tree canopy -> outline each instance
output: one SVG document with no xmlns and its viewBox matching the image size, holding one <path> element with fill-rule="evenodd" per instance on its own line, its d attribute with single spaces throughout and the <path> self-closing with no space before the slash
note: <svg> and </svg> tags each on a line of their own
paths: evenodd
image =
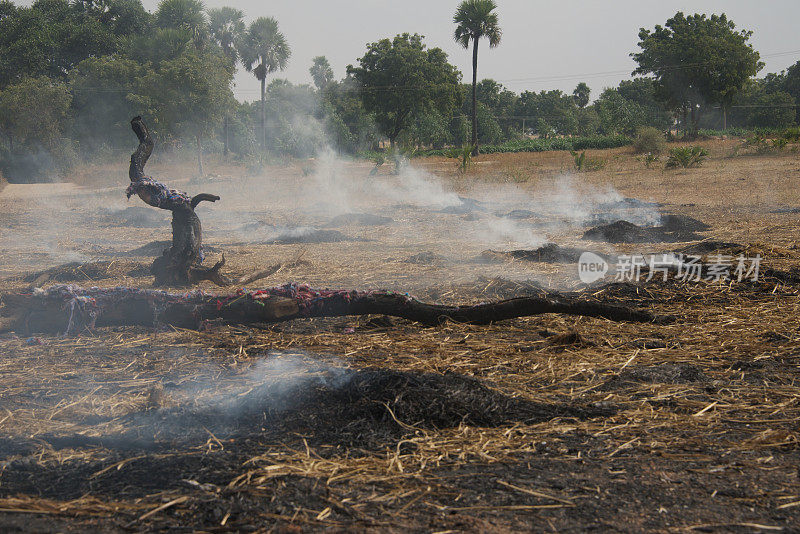
<svg viewBox="0 0 800 534">
<path fill-rule="evenodd" d="M 657 25 L 654 30 L 640 28 L 638 45 L 642 51 L 630 55 L 639 64 L 634 74 L 652 74 L 657 82 L 657 96 L 668 108 L 690 110 L 693 118 L 692 127 L 696 129 L 697 121 L 695 110 L 698 104 L 705 103 L 720 104 L 724 109 L 728 109 L 749 78 L 755 75 L 763 66 L 759 55 L 748 42 L 753 32 L 743 30 L 737 31 L 734 23 L 723 14 L 708 17 L 704 14 L 685 15 L 679 12 L 663 25 Z"/>
<path fill-rule="evenodd" d="M 385 39 L 368 45 L 366 54 L 359 60 L 360 67 L 348 66 L 348 71 L 359 85 L 364 106 L 369 112 L 374 113 L 376 122 L 380 130 L 393 144 L 402 131 L 408 127 L 414 116 L 433 111 L 446 115 L 451 114 L 461 103 L 459 84 L 461 76 L 457 69 L 447 61 L 447 55 L 439 48 L 428 49 L 420 35 L 406 33 L 396 36 L 393 40 Z"/>
</svg>

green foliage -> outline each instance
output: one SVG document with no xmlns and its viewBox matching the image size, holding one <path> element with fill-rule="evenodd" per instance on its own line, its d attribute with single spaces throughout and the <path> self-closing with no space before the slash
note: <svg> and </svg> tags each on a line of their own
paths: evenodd
<svg viewBox="0 0 800 534">
<path fill-rule="evenodd" d="M 451 138 L 448 128 L 448 119 L 436 110 L 415 117 L 409 127 L 399 138 L 401 144 L 420 148 L 424 147 L 441 148 L 450 142 Z"/>
<path fill-rule="evenodd" d="M 313 59 L 312 67 L 309 70 L 315 85 L 318 90 L 323 90 L 333 81 L 334 75 L 330 64 L 325 56 L 318 56 Z"/>
<path fill-rule="evenodd" d="M 65 83 L 54 81 L 44 76 L 34 78 L 25 78 L 13 85 L 6 87 L 0 95 L 0 128 L 19 143 L 38 143 L 48 147 L 53 146 L 55 141 L 61 134 L 72 98 Z"/>
<path fill-rule="evenodd" d="M 655 97 L 655 89 L 653 80 L 638 78 L 633 80 L 621 82 L 617 88 L 610 88 L 603 91 L 595 106 L 599 117 L 601 132 L 608 134 L 620 133 L 633 136 L 640 127 L 651 126 L 665 131 L 672 123 L 669 115 Z"/>
<path fill-rule="evenodd" d="M 771 94 L 763 93 L 756 95 L 748 104 L 752 107 L 748 107 L 745 120 L 748 127 L 755 128 L 784 128 L 789 126 L 794 122 L 795 114 L 794 106 L 795 102 L 792 96 L 788 93 L 780 91 Z"/>
<path fill-rule="evenodd" d="M 244 14 L 242 11 L 231 7 L 222 7 L 208 10 L 209 30 L 211 38 L 216 42 L 226 56 L 235 64 L 239 58 L 239 54 L 236 47 L 245 31 Z"/>
<path fill-rule="evenodd" d="M 272 18 L 260 17 L 252 22 L 241 39 L 239 50 L 242 64 L 248 72 L 253 72 L 256 78 L 263 82 L 269 74 L 283 69 L 287 66 L 291 51 L 287 41 L 284 36 L 279 30 L 277 21 Z"/>
<path fill-rule="evenodd" d="M 654 163 L 658 162 L 660 160 L 660 156 L 658 154 L 650 153 L 646 153 L 643 158 L 646 168 L 650 169 Z"/>
<path fill-rule="evenodd" d="M 570 152 L 574 159 L 575 166 L 575 170 L 579 172 L 591 172 L 601 170 L 605 167 L 605 160 L 597 157 L 586 157 L 586 150 L 579 153 L 574 150 Z"/>
<path fill-rule="evenodd" d="M 69 76 L 69 90 L 73 94 L 71 136 L 78 141 L 82 154 L 87 156 L 96 151 L 104 148 L 124 146 L 130 144 L 129 122 L 132 117 L 140 112 L 132 101 L 139 90 L 140 81 L 153 71 L 146 66 L 133 60 L 115 56 L 105 56 L 97 58 L 90 58 L 79 63 Z"/>
<path fill-rule="evenodd" d="M 664 150 L 665 144 L 665 140 L 663 132 L 653 127 L 642 127 L 637 132 L 637 136 L 633 145 L 636 152 L 640 154 L 660 154 Z"/>
<path fill-rule="evenodd" d="M 321 93 L 323 119 L 325 123 L 325 131 L 329 140 L 338 151 L 352 154 L 378 146 L 380 137 L 372 117 L 365 109 L 356 83 L 351 77 L 339 82 L 331 82 Z"/>
<path fill-rule="evenodd" d="M 759 133 L 755 133 L 746 139 L 743 144 L 745 148 L 749 149 L 759 155 L 764 155 L 784 151 L 790 140 L 785 137 L 777 137 L 770 139 Z"/>
<path fill-rule="evenodd" d="M 447 62 L 447 55 L 439 48 L 427 49 L 419 35 L 401 34 L 391 40 L 385 39 L 368 45 L 366 54 L 359 60 L 360 67 L 348 66 L 348 73 L 358 83 L 364 108 L 373 115 L 380 130 L 394 144 L 400 134 L 410 126 L 414 118 L 435 110 L 444 116 L 449 116 L 460 103 L 459 74 L 455 67 Z"/>
<path fill-rule="evenodd" d="M 707 149 L 697 146 L 675 147 L 669 151 L 669 156 L 666 165 L 668 169 L 681 167 L 682 168 L 689 168 L 698 167 L 702 165 L 708 155 Z"/>
<path fill-rule="evenodd" d="M 155 70 L 149 72 L 141 79 L 139 93 L 131 96 L 137 107 L 151 117 L 154 131 L 175 138 L 186 136 L 199 139 L 206 138 L 213 127 L 221 121 L 227 111 L 232 110 L 235 104 L 231 90 L 233 73 L 230 69 L 230 64 L 223 56 L 193 51 L 175 59 L 162 62 Z"/>
<path fill-rule="evenodd" d="M 463 0 L 459 5 L 454 16 L 453 21 L 456 26 L 454 33 L 455 40 L 464 48 L 473 47 L 473 56 L 472 60 L 473 76 L 472 99 L 471 97 L 472 137 L 471 142 L 476 153 L 479 139 L 477 99 L 476 97 L 477 89 L 476 85 L 478 60 L 478 48 L 480 40 L 486 38 L 491 49 L 497 47 L 500 43 L 502 35 L 496 10 L 498 4 L 493 0 Z"/>
<path fill-rule="evenodd" d="M 454 34 L 454 38 L 462 47 L 467 48 L 475 41 L 486 38 L 492 48 L 497 47 L 500 43 L 502 35 L 496 10 L 497 5 L 494 0 L 464 0 L 459 5 L 453 19 L 456 28 Z"/>
<path fill-rule="evenodd" d="M 71 101 L 71 97 L 65 83 L 57 82 L 43 76 L 35 78 L 24 78 L 20 82 L 6 87 L 0 95 L 0 129 L 9 140 L 9 149 L 0 154 L 0 170 L 9 180 L 25 182 L 49 177 L 53 173 L 65 173 L 74 162 L 74 150 L 70 141 L 61 138 L 61 134 Z"/>
<path fill-rule="evenodd" d="M 486 145 L 481 148 L 481 152 L 486 154 L 497 153 L 508 153 L 541 152 L 554 150 L 573 151 L 592 149 L 607 149 L 630 145 L 633 140 L 624 136 L 592 136 L 590 137 L 568 137 L 548 139 L 515 139 L 496 145 Z M 448 150 L 430 150 L 419 153 L 425 156 L 448 156 Z"/>
<path fill-rule="evenodd" d="M 580 172 L 584 169 L 584 165 L 586 157 L 586 152 L 584 151 L 579 154 L 579 153 L 575 151 L 571 151 L 571 155 L 573 156 L 575 163 L 575 169 Z"/>
<path fill-rule="evenodd" d="M 447 153 L 448 157 L 453 158 L 458 160 L 458 164 L 457 169 L 459 174 L 464 175 L 472 168 L 473 164 L 472 154 L 475 148 L 473 145 L 463 145 L 462 147 L 450 149 Z"/>
<path fill-rule="evenodd" d="M 578 129 L 578 108 L 573 97 L 565 94 L 559 90 L 552 91 L 542 91 L 538 93 L 526 91 L 520 95 L 515 115 L 529 117 L 536 125 L 538 133 L 542 136 L 542 132 L 539 128 L 541 120 L 550 127 L 555 135 L 571 135 L 576 133 Z"/>
<path fill-rule="evenodd" d="M 84 58 L 114 53 L 126 36 L 144 31 L 148 16 L 139 3 L 128 0 L 108 0 L 101 9 L 93 3 L 75 2 L 71 3 L 66 0 L 39 0 L 30 7 L 19 7 L 3 2 L 0 20 L 0 89 L 25 77 L 47 76 L 63 80 L 68 72 Z"/>
<path fill-rule="evenodd" d="M 181 30 L 188 33 L 197 47 L 201 47 L 209 37 L 207 21 L 203 3 L 199 0 L 161 0 L 155 13 L 155 27 L 165 29 Z"/>
<path fill-rule="evenodd" d="M 781 134 L 783 138 L 789 142 L 796 143 L 800 142 L 800 127 L 792 127 L 784 130 Z"/>
<path fill-rule="evenodd" d="M 589 102 L 590 98 L 591 91 L 588 85 L 584 82 L 580 82 L 574 90 L 572 95 L 575 102 L 578 108 L 582 109 L 586 107 Z"/>
<path fill-rule="evenodd" d="M 728 109 L 749 78 L 755 75 L 763 66 L 759 55 L 748 42 L 753 32 L 737 31 L 734 23 L 726 18 L 726 14 L 709 16 L 698 14 L 686 16 L 680 11 L 663 25 L 657 25 L 653 31 L 642 28 L 639 33 L 640 52 L 631 55 L 638 64 L 635 74 L 653 75 L 657 83 L 657 97 L 670 109 L 691 109 L 691 131 L 696 133 L 698 120 L 695 105 L 701 102 L 719 104 L 724 108 Z"/>
</svg>

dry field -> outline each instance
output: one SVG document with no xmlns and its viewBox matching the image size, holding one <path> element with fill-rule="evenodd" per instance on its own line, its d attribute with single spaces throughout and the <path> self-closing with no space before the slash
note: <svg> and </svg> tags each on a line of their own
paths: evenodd
<svg viewBox="0 0 800 534">
<path fill-rule="evenodd" d="M 0 528 L 4 532 L 160 531 L 304 531 L 435 532 L 600 531 L 800 532 L 800 208 L 800 157 L 792 151 L 768 156 L 730 156 L 738 140 L 703 142 L 712 155 L 702 168 L 683 170 L 648 169 L 627 149 L 588 152 L 607 161 L 603 170 L 571 175 L 572 157 L 563 152 L 481 156 L 468 176 L 457 177 L 453 160 L 419 159 L 402 176 L 370 175 L 371 165 L 324 158 L 268 168 L 255 177 L 236 167 L 210 164 L 214 179 L 201 183 L 187 179 L 192 172 L 156 158 L 148 172 L 177 188 L 221 194 L 221 203 L 199 208 L 210 262 L 225 252 L 228 272 L 238 276 L 303 254 L 303 263 L 257 283 L 265 287 L 296 281 L 318 287 L 395 290 L 432 302 L 472 303 L 551 291 L 641 308 L 677 319 L 671 324 L 631 324 L 546 314 L 482 327 L 450 323 L 434 328 L 385 317 L 315 319 L 251 328 L 213 324 L 199 332 L 166 326 L 101 328 L 66 337 L 20 332 L 0 334 Z M 0 193 L 0 293 L 22 291 L 32 285 L 151 286 L 147 268 L 169 235 L 169 218 L 135 199 L 125 202 L 126 171 L 122 166 L 81 170 L 70 184 L 7 185 Z M 536 249 L 544 242 L 606 253 L 663 253 L 701 242 L 700 251 L 762 257 L 759 282 L 685 282 L 675 279 L 580 285 L 574 260 L 543 263 L 483 252 Z M 665 242 L 614 244 L 581 240 L 587 227 L 620 219 L 654 223 L 664 214 L 691 216 L 711 227 Z"/>
</svg>

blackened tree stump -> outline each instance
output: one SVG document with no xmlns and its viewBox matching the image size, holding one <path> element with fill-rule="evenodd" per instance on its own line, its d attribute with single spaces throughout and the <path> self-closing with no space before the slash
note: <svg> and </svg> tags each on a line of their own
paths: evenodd
<svg viewBox="0 0 800 534">
<path fill-rule="evenodd" d="M 169 188 L 165 185 L 144 174 L 144 168 L 152 152 L 154 143 L 141 117 L 137 116 L 132 119 L 131 126 L 139 141 L 139 145 L 131 157 L 129 173 L 131 183 L 126 192 L 128 198 L 135 194 L 150 206 L 171 211 L 173 236 L 171 247 L 165 251 L 161 257 L 155 259 L 151 267 L 151 273 L 155 276 L 155 286 L 185 286 L 208 280 L 220 286 L 230 285 L 229 281 L 220 271 L 225 262 L 224 257 L 211 268 L 203 267 L 202 236 L 202 229 L 200 220 L 194 210 L 201 201 L 216 202 L 220 197 L 205 193 L 190 197 L 184 192 Z"/>
</svg>

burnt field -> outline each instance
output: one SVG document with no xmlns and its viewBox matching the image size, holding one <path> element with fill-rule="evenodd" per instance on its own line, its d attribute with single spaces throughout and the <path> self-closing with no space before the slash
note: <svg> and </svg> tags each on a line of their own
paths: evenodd
<svg viewBox="0 0 800 534">
<path fill-rule="evenodd" d="M 602 171 L 572 174 L 569 153 L 481 156 L 468 176 L 457 177 L 452 160 L 418 159 L 398 176 L 328 156 L 251 175 L 219 164 L 215 178 L 196 184 L 180 166 L 154 161 L 149 173 L 176 188 L 220 194 L 221 202 L 200 208 L 207 264 L 225 255 L 232 279 L 297 258 L 253 287 L 271 287 L 294 281 L 320 288 L 397 291 L 431 303 L 464 304 L 552 294 L 645 310 L 670 321 L 630 323 L 552 313 L 479 326 L 447 322 L 437 328 L 386 316 L 318 318 L 249 327 L 210 322 L 197 331 L 167 325 L 98 327 L 67 336 L 5 329 L 0 340 L 0 528 L 5 531 L 379 531 L 602 531 L 796 532 L 800 523 L 800 250 L 797 246 L 800 162 L 796 154 L 730 157 L 735 141 L 709 141 L 710 158 L 702 168 L 678 171 L 649 170 L 627 149 L 595 152 L 607 162 Z M 75 184 L 9 185 L 0 193 L 0 294 L 55 285 L 152 287 L 149 265 L 169 240 L 169 220 L 162 212 L 125 199 L 126 169 L 89 169 L 75 176 Z M 759 281 L 692 282 L 674 278 L 615 282 L 613 259 L 624 254 L 696 253 L 708 264 L 716 255 L 761 257 Z M 607 279 L 587 286 L 578 281 L 577 258 L 589 250 L 613 263 Z"/>
</svg>

